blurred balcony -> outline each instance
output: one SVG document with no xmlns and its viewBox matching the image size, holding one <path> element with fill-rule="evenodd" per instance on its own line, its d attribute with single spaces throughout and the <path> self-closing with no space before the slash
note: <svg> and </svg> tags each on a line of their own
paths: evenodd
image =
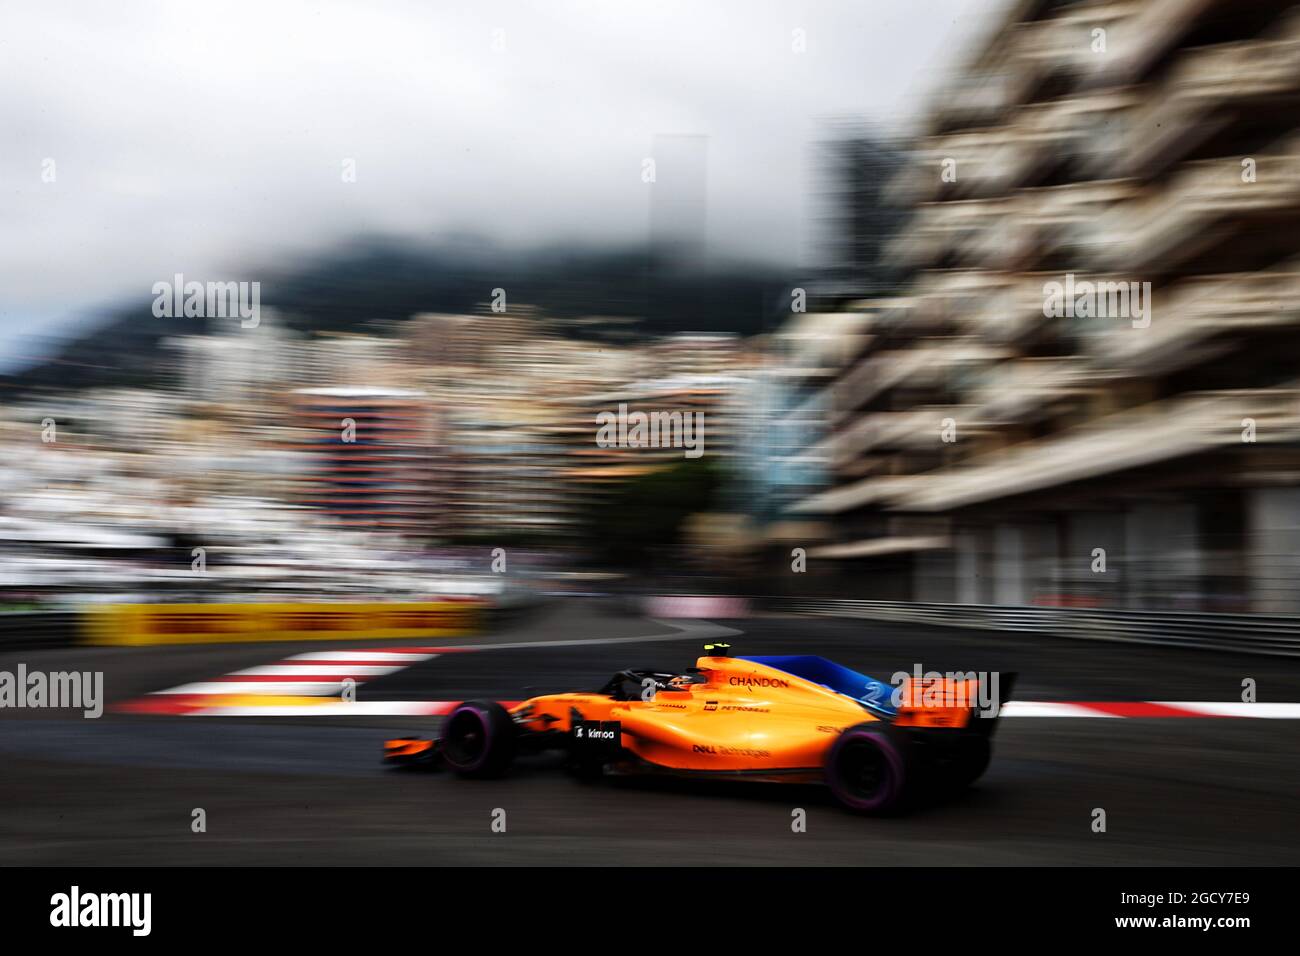
<svg viewBox="0 0 1300 956">
<path fill-rule="evenodd" d="M 895 508 L 913 511 L 944 511 L 1177 459 L 1212 450 L 1242 448 L 1242 419 L 1256 420 L 1258 441 L 1290 443 L 1300 439 L 1300 390 L 1293 386 L 1284 389 L 1196 393 L 1147 405 L 1102 418 L 1053 438 L 1025 443 L 985 456 L 959 468 L 913 476 L 904 483 L 896 479 L 888 487 L 886 496 Z"/>
<path fill-rule="evenodd" d="M 860 417 L 849 427 L 834 435 L 818 446 L 827 456 L 832 467 L 838 470 L 848 465 L 857 457 L 870 451 L 926 447 L 932 447 L 939 441 L 943 420 L 951 417 L 960 426 L 972 422 L 973 407 L 964 405 L 937 406 L 921 406 L 901 412 L 873 412 Z"/>
<path fill-rule="evenodd" d="M 783 361 L 776 373 L 794 383 L 816 383 L 836 373 L 870 341 L 872 321 L 884 306 L 881 302 L 855 303 L 855 310 L 835 313 L 808 313 L 796 316 L 778 333 Z"/>
<path fill-rule="evenodd" d="M 841 420 L 877 396 L 903 382 L 911 389 L 936 389 L 945 386 L 950 375 L 963 366 L 979 365 L 1001 359 L 1005 352 L 965 337 L 946 339 L 919 339 L 917 347 L 883 352 L 863 362 L 833 387 L 833 408 L 837 410 L 837 419 Z"/>
<path fill-rule="evenodd" d="M 938 268 L 957 263 L 969 262 L 980 245 L 981 239 L 1006 213 L 1007 201 L 1000 199 L 926 203 L 899 235 L 885 247 L 885 258 L 890 265 L 918 268 Z"/>
<path fill-rule="evenodd" d="M 1014 77 L 1003 68 L 991 68 L 950 82 L 938 92 L 932 125 L 935 130 L 950 130 L 992 125 L 1014 100 Z"/>
<path fill-rule="evenodd" d="M 1098 240 L 1094 225 L 1101 216 L 1124 203 L 1135 195 L 1135 186 L 1128 181 L 1107 180 L 1028 190 L 1021 194 L 1025 211 L 1022 221 L 1031 234 L 1028 243 L 1035 254 L 1021 264 L 1023 268 L 1055 253 L 1077 256 L 1087 253 Z"/>
<path fill-rule="evenodd" d="M 1115 0 L 1111 2 L 1079 3 L 1065 9 L 1057 16 L 1027 24 L 1023 27 L 1015 47 L 1017 65 L 1010 95 L 1017 103 L 1059 94 L 1083 84 L 1099 82 L 1119 59 L 1113 45 L 1117 45 L 1121 36 L 1128 36 L 1132 22 L 1145 3 L 1138 0 Z M 1107 30 L 1106 51 L 1094 50 L 1093 31 L 1099 28 Z M 1114 28 L 1123 25 L 1123 31 Z"/>
<path fill-rule="evenodd" d="M 1074 162 L 1086 167 L 1097 154 L 1106 152 L 1110 144 L 1105 131 L 1107 124 L 1132 106 L 1137 99 L 1132 91 L 1106 91 L 1084 96 L 1070 96 L 1024 107 L 1012 118 L 1009 137 L 988 161 L 989 166 L 997 170 L 998 185 L 1005 190 L 1034 185 L 1054 168 Z M 1070 172 L 1070 179 L 1077 178 L 1077 174 Z"/>
<path fill-rule="evenodd" d="M 996 425 L 1018 424 L 1038 419 L 1050 414 L 1055 403 L 1099 387 L 1099 375 L 1082 356 L 1067 356 L 1058 358 L 1021 358 L 991 367 L 983 383 L 971 388 L 967 394 L 981 421 Z"/>
<path fill-rule="evenodd" d="M 1187 50 L 1166 79 L 1129 118 L 1124 144 L 1123 167 L 1130 174 L 1153 173 L 1246 112 L 1267 109 L 1270 100 L 1278 99 L 1277 108 L 1293 118 L 1300 89 L 1300 10 L 1284 19 L 1270 37 Z"/>
<path fill-rule="evenodd" d="M 908 318 L 908 328 L 918 334 L 953 334 L 968 330 L 970 326 L 970 316 L 1005 284 L 1005 277 L 991 272 L 961 269 L 929 271 L 918 276 L 913 286 L 914 300 Z"/>
<path fill-rule="evenodd" d="M 1112 327 L 1090 337 L 1087 348 L 1098 365 L 1145 375 L 1158 375 L 1195 365 L 1236 348 L 1244 338 L 1256 332 L 1300 326 L 1300 263 L 1294 263 L 1285 271 L 1231 274 L 1185 280 L 1172 287 L 1154 307 L 1149 328 Z"/>
<path fill-rule="evenodd" d="M 1115 58 L 1107 75 L 1109 81 L 1116 83 L 1137 83 L 1142 81 L 1149 69 L 1170 51 L 1194 26 L 1199 19 L 1216 8 L 1228 8 L 1242 0 L 1148 0 L 1138 6 L 1125 28 L 1126 42 L 1118 45 L 1115 51 Z"/>
<path fill-rule="evenodd" d="M 907 489 L 916 478 L 909 476 L 892 476 L 878 477 L 874 476 L 813 495 L 794 504 L 789 510 L 796 514 L 838 514 L 883 502 Z"/>
<path fill-rule="evenodd" d="M 972 257 L 986 268 L 1020 272 L 1042 269 L 1055 257 L 1072 262 L 1089 262 L 1101 237 L 1096 224 L 1102 216 L 1134 196 L 1136 187 L 1129 181 L 1105 180 L 1022 190 L 1015 198 L 1007 216 L 978 240 L 976 252 Z"/>
<path fill-rule="evenodd" d="M 1257 156 L 1256 182 L 1242 182 L 1242 167 L 1238 156 L 1187 163 L 1169 185 L 1158 193 L 1124 204 L 1102 218 L 1098 231 L 1099 259 L 1103 267 L 1136 271 L 1159 266 L 1162 272 L 1175 271 L 1173 267 L 1232 235 L 1233 230 L 1254 217 L 1263 222 L 1300 211 L 1300 138 L 1293 138 L 1282 145 L 1283 151 Z M 1289 239 L 1289 234 L 1278 237 L 1281 242 Z"/>
<path fill-rule="evenodd" d="M 1007 184 L 1005 147 L 1011 135 L 1006 127 L 992 129 L 977 129 L 929 138 L 911 163 L 899 172 L 888 187 L 889 194 L 898 204 L 911 205 L 934 201 L 993 196 L 1004 192 Z M 955 178 L 950 183 L 943 180 L 944 162 L 952 159 Z"/>
<path fill-rule="evenodd" d="M 871 476 L 804 499 L 791 509 L 798 513 L 838 514 L 873 505 L 909 512 L 943 512 L 1212 451 L 1242 448 L 1242 419 L 1254 418 L 1259 442 L 1287 444 L 1300 441 L 1300 382 L 1284 389 L 1195 393 L 1114 414 L 1051 438 L 1019 444 L 963 462 L 959 467 L 911 475 Z"/>
<path fill-rule="evenodd" d="M 1047 320 L 1043 313 L 1044 299 L 1044 282 L 1061 280 L 1061 276 L 1055 272 L 1004 276 L 1002 286 L 989 294 L 977 309 L 973 310 L 968 317 L 969 328 L 985 342 L 994 347 L 1006 346 L 1021 340 L 1043 327 Z"/>
<path fill-rule="evenodd" d="M 856 559 L 933 550 L 944 550 L 952 547 L 951 537 L 944 535 L 913 535 L 872 538 L 849 542 L 819 546 L 809 551 L 809 556 L 816 559 Z"/>
</svg>

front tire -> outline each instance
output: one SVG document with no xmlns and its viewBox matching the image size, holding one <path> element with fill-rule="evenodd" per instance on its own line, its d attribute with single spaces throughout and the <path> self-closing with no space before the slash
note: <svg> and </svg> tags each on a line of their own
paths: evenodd
<svg viewBox="0 0 1300 956">
<path fill-rule="evenodd" d="M 897 811 L 906 805 L 913 773 L 906 737 L 890 726 L 879 722 L 861 724 L 845 730 L 831 748 L 824 767 L 825 780 L 835 799 L 846 808 L 863 814 L 883 814 Z"/>
<path fill-rule="evenodd" d="M 515 756 L 517 731 L 513 720 L 504 707 L 493 701 L 474 700 L 462 703 L 451 712 L 444 725 L 440 749 L 445 765 L 460 776 L 474 778 L 487 778 L 499 776 L 509 767 Z"/>
</svg>

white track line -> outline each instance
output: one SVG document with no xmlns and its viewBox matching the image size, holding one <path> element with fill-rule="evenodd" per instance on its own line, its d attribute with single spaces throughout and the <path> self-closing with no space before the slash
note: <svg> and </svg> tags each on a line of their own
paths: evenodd
<svg viewBox="0 0 1300 956">
<path fill-rule="evenodd" d="M 1064 702 L 1049 702 L 1012 700 L 1002 705 L 1001 716 L 1012 718 L 1032 717 L 1073 718 L 1104 718 L 1121 719 L 1117 715 L 1103 712 L 1081 705 Z"/>
<path fill-rule="evenodd" d="M 380 702 L 361 702 L 330 701 L 317 704 L 289 705 L 243 705 L 208 707 L 189 712 L 186 716 L 210 716 L 229 717 L 233 716 L 270 717 L 337 716 L 428 716 L 448 713 L 457 702 L 394 701 Z"/>
<path fill-rule="evenodd" d="M 396 664 L 408 664 L 415 663 L 439 656 L 435 653 L 420 652 L 368 651 L 364 648 L 353 650 L 323 650 L 298 654 L 285 659 L 286 663 L 293 661 L 311 661 L 344 663 L 356 661 L 367 661 L 392 662 Z"/>
<path fill-rule="evenodd" d="M 253 694 L 265 696 L 336 696 L 342 693 L 342 681 L 335 680 L 319 681 L 294 681 L 290 682 L 262 681 L 253 682 L 223 681 L 197 682 L 155 692 L 149 696 L 166 695 L 222 695 Z"/>
<path fill-rule="evenodd" d="M 1281 719 L 1300 719 L 1300 703 L 1277 703 L 1228 701 L 1230 702 L 1156 702 L 1163 705 L 1191 711 L 1208 716 L 1248 718 Z"/>
<path fill-rule="evenodd" d="M 324 677 L 351 678 L 386 675 L 404 669 L 404 664 L 385 665 L 307 664 L 276 664 L 257 666 L 230 672 L 229 676 Z"/>
</svg>

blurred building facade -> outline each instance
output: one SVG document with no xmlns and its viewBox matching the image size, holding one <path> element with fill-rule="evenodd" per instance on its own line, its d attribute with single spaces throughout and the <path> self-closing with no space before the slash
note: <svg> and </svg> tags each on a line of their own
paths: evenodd
<svg viewBox="0 0 1300 956">
<path fill-rule="evenodd" d="M 420 392 L 389 388 L 333 386 L 299 390 L 294 396 L 297 421 L 304 439 L 298 450 L 303 451 L 307 469 L 303 477 L 301 503 L 325 512 L 341 525 L 368 530 L 432 534 L 437 520 L 432 454 L 434 430 L 427 398 Z"/>
<path fill-rule="evenodd" d="M 834 531 L 810 550 L 810 559 L 832 564 L 854 596 L 923 601 L 1300 612 L 1300 313 L 1300 112 L 1300 13 L 1291 2 L 1214 0 L 1127 2 L 1016 1 L 935 102 L 912 155 L 890 189 L 912 212 L 887 252 L 900 277 L 896 296 L 865 311 L 850 354 L 818 398 L 827 415 L 815 451 L 831 476 L 830 486 L 793 504 L 789 516 L 818 517 Z"/>
</svg>

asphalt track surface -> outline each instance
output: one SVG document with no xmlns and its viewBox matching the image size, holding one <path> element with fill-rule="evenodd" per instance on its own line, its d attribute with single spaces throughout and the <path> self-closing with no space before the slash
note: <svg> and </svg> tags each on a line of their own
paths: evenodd
<svg viewBox="0 0 1300 956">
<path fill-rule="evenodd" d="M 1011 718 L 1001 722 L 991 769 L 976 787 L 956 798 L 896 819 L 858 818 L 835 808 L 821 788 L 755 784 L 572 780 L 544 757 L 520 764 L 502 781 L 464 781 L 444 773 L 391 772 L 378 765 L 385 736 L 436 731 L 437 718 L 229 718 L 107 714 L 95 721 L 61 711 L 0 710 L 0 865 L 276 864 L 281 865 L 620 865 L 1098 865 L 1293 865 L 1300 861 L 1300 722 L 1292 720 Z M 1238 700 L 1243 678 L 1256 680 L 1260 701 L 1300 701 L 1300 661 L 906 625 L 789 618 L 714 622 L 739 632 L 730 638 L 735 653 L 816 652 L 881 678 L 919 663 L 927 669 L 1017 670 L 1016 699 L 1075 701 L 1154 700 Z M 710 630 L 614 614 L 596 604 L 569 601 L 473 641 L 483 652 L 445 655 L 361 686 L 363 698 L 391 700 L 519 699 L 534 693 L 592 687 L 623 666 L 691 664 Z M 337 642 L 158 648 L 86 648 L 0 654 L 0 669 L 103 670 L 109 703 L 315 649 L 339 650 Z M 792 809 L 807 810 L 807 832 L 791 832 Z M 193 809 L 206 811 L 207 833 L 191 832 Z M 1107 832 L 1091 831 L 1094 808 L 1106 810 Z M 496 809 L 506 811 L 506 833 L 491 830 Z"/>
</svg>

